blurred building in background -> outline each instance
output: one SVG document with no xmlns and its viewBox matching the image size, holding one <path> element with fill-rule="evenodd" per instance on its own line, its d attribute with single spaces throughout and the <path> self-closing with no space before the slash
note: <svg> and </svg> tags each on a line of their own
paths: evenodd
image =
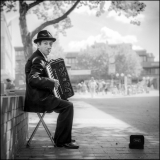
<svg viewBox="0 0 160 160">
<path fill-rule="evenodd" d="M 24 89 L 26 84 L 25 81 L 25 67 L 26 59 L 25 61 L 24 51 L 23 47 L 15 47 L 15 56 L 16 54 L 15 63 L 16 68 L 15 66 L 16 70 L 15 71 L 15 83 L 16 87 L 18 87 L 20 89 Z"/>
<path fill-rule="evenodd" d="M 77 64 L 77 58 L 78 52 L 67 52 L 65 57 L 66 63 L 67 65 L 71 66 L 69 70 L 68 71 L 70 78 L 70 79 L 72 83 L 72 84 L 77 83 L 78 83 L 83 80 L 90 79 L 91 74 L 91 70 L 82 70 L 78 69 Z"/>
<path fill-rule="evenodd" d="M 137 54 L 138 54 L 141 59 L 141 63 L 143 68 L 143 71 L 141 73 L 141 77 L 139 78 L 143 79 L 147 79 L 150 80 L 153 85 L 155 89 L 159 89 L 159 62 L 154 61 L 154 57 L 155 58 L 153 54 L 151 53 L 147 53 L 146 50 L 135 50 Z"/>
<path fill-rule="evenodd" d="M 77 69 L 77 56 L 79 52 L 67 52 L 65 57 L 66 59 L 66 63 L 72 66 L 72 69 Z"/>
<path fill-rule="evenodd" d="M 5 16 L 3 12 L 1 12 L 1 81 L 2 83 L 4 79 L 9 78 L 13 80 L 15 80 L 15 52 L 12 41 L 11 28 L 12 30 L 12 24 L 11 22 L 7 24 L 7 22 Z"/>
</svg>

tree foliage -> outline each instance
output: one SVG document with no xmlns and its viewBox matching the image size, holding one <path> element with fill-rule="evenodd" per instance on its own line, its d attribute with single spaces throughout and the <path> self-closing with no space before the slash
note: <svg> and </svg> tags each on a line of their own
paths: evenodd
<svg viewBox="0 0 160 160">
<path fill-rule="evenodd" d="M 139 76 L 142 70 L 142 66 L 141 63 L 140 58 L 136 52 L 130 47 L 124 46 L 126 45 L 121 45 L 117 51 L 116 50 L 115 58 L 116 72 L 120 74 L 123 73 L 126 75 L 131 74 L 129 75 L 135 76 Z"/>
<path fill-rule="evenodd" d="M 73 1 L 47 1 L 41 0 L 27 1 L 23 0 L 19 1 L 13 0 L 8 1 L 4 0 L 5 1 L 1 1 L 1 11 L 5 11 L 7 12 L 14 11 L 18 11 L 20 16 L 19 19 L 20 31 L 24 48 L 25 57 L 26 59 L 31 55 L 33 50 L 32 49 L 33 47 L 32 40 L 37 33 L 46 27 L 52 25 L 57 30 L 57 34 L 61 33 L 65 36 L 65 30 L 71 27 L 72 27 L 71 21 L 69 17 L 68 17 L 71 12 L 76 8 L 79 8 L 83 6 L 88 6 L 90 10 L 91 9 L 95 9 L 96 11 L 96 16 L 100 16 L 101 14 L 105 13 L 105 1 L 99 1 L 101 0 L 93 1 L 79 1 L 81 0 Z M 120 14 L 118 15 L 123 14 L 127 17 L 135 17 L 142 12 L 143 12 L 146 6 L 143 2 L 135 1 L 112 1 L 109 11 L 113 10 Z M 43 23 L 32 31 L 30 33 L 28 30 L 27 22 L 26 17 L 28 13 L 32 13 L 36 14 L 39 19 L 43 19 Z M 140 25 L 139 21 L 135 20 L 130 23 Z M 19 6 L 19 8 L 17 8 L 17 2 Z"/>
<path fill-rule="evenodd" d="M 77 63 L 78 69 L 88 69 L 92 71 L 92 75 L 96 78 L 100 77 L 104 77 L 103 78 L 107 76 L 108 65 L 109 61 L 108 53 L 108 49 L 107 45 L 104 44 L 96 45 L 96 42 L 95 45 L 89 47 L 89 46 L 85 49 L 80 52 L 79 53 L 77 57 Z"/>
<path fill-rule="evenodd" d="M 139 56 L 132 49 L 132 48 L 126 45 L 120 44 L 122 45 L 116 45 L 119 47 L 115 48 L 112 48 L 111 46 L 104 43 L 103 43 L 99 45 L 97 44 L 92 45 L 94 46 L 88 47 L 80 52 L 77 57 L 77 63 L 78 69 L 90 69 L 92 72 L 92 76 L 94 76 L 96 78 L 106 78 L 111 75 L 108 72 L 110 62 L 109 60 L 112 54 L 113 56 L 114 54 L 115 58 L 116 73 L 132 74 L 130 75 L 138 76 L 140 73 L 142 69 L 142 68 Z"/>
</svg>

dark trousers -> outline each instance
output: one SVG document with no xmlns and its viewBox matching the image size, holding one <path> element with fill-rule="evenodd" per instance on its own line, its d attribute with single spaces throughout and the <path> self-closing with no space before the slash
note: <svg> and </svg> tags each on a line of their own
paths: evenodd
<svg viewBox="0 0 160 160">
<path fill-rule="evenodd" d="M 73 103 L 61 99 L 60 101 L 59 99 L 59 103 L 58 106 L 56 106 L 53 110 L 54 112 L 59 113 L 57 120 L 56 131 L 55 129 L 54 140 L 55 144 L 59 144 L 70 143 L 71 141 L 72 127 L 74 110 L 73 112 Z"/>
</svg>

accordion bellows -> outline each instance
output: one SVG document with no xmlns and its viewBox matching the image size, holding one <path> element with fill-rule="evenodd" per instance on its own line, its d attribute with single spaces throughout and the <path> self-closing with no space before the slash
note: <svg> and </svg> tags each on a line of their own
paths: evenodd
<svg viewBox="0 0 160 160">
<path fill-rule="evenodd" d="M 60 85 L 59 86 L 57 91 L 56 89 L 56 95 L 57 93 L 56 97 L 66 100 L 66 99 L 71 97 L 75 94 L 74 93 L 69 77 L 64 61 L 64 59 L 63 58 L 59 58 L 55 60 L 53 60 L 53 59 L 49 61 L 46 65 L 46 70 L 49 78 L 55 79 L 59 80 Z"/>
</svg>

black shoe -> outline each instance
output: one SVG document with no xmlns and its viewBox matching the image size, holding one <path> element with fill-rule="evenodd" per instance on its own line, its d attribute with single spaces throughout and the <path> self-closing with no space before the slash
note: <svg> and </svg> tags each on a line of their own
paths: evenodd
<svg viewBox="0 0 160 160">
<path fill-rule="evenodd" d="M 54 144 L 54 147 L 64 147 L 64 145 L 62 144 Z M 74 140 L 71 140 L 71 142 L 71 144 L 77 141 Z M 66 143 L 66 144 L 70 144 L 70 143 Z M 74 143 L 73 145 L 75 145 Z"/>
<path fill-rule="evenodd" d="M 73 139 L 72 138 L 71 143 L 75 143 L 77 141 Z M 53 136 L 52 138 L 55 143 Z"/>
<path fill-rule="evenodd" d="M 72 143 L 67 143 L 62 146 L 68 149 L 78 149 L 80 147 Z"/>
</svg>

